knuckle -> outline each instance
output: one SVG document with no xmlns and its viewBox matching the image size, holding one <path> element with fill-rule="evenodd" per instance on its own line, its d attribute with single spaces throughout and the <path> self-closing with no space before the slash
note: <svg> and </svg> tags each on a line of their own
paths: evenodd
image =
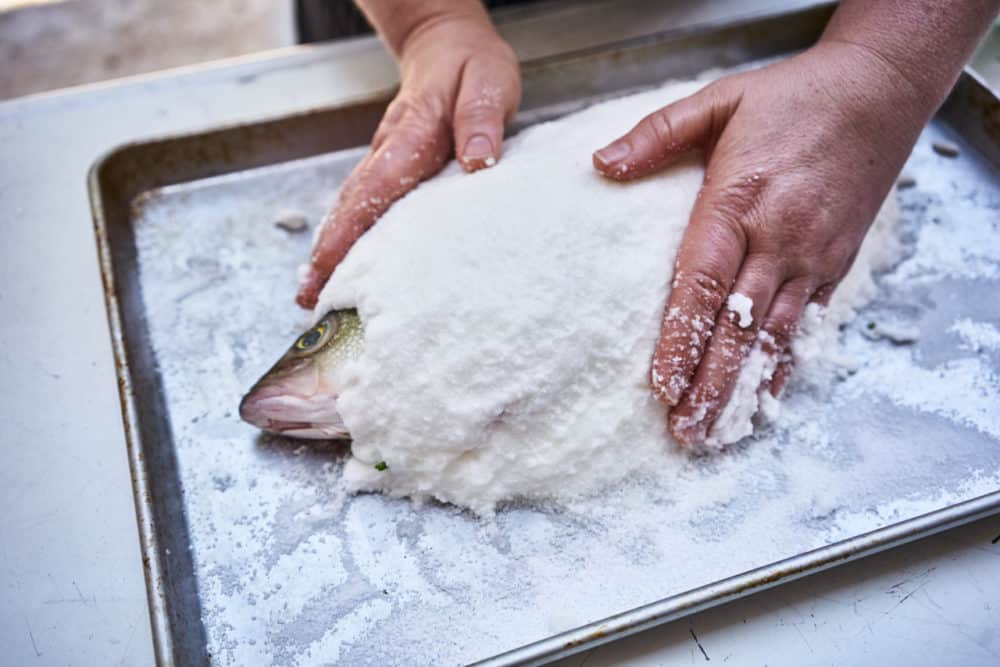
<svg viewBox="0 0 1000 667">
<path fill-rule="evenodd" d="M 644 123 L 647 130 L 658 145 L 664 148 L 676 148 L 677 144 L 675 140 L 676 134 L 669 108 L 663 108 L 647 116 Z"/>
<path fill-rule="evenodd" d="M 694 365 L 688 363 L 687 348 L 678 349 L 668 348 L 655 356 L 650 369 L 649 381 L 655 397 L 670 404 L 675 404 L 677 400 L 689 386 L 690 377 L 687 368 Z"/>
<path fill-rule="evenodd" d="M 781 212 L 782 218 L 786 220 L 792 233 L 801 238 L 804 235 L 818 235 L 824 230 L 836 228 L 837 220 L 829 205 L 802 194 L 807 191 L 803 186 L 783 193 L 775 197 L 776 204 L 775 208 Z"/>
<path fill-rule="evenodd" d="M 686 286 L 698 303 L 705 311 L 718 312 L 728 295 L 728 286 L 705 270 L 697 269 L 686 276 Z"/>
<path fill-rule="evenodd" d="M 835 290 L 838 281 L 830 281 L 821 284 L 815 288 L 809 300 L 811 302 L 826 305 Z"/>
<path fill-rule="evenodd" d="M 833 238 L 824 240 L 814 240 L 814 248 L 801 251 L 793 263 L 791 271 L 810 278 L 810 282 L 814 285 L 824 285 L 828 283 L 837 283 L 846 275 L 854 261 L 857 251 L 848 240 L 840 238 Z"/>
<path fill-rule="evenodd" d="M 750 173 L 734 178 L 716 193 L 713 199 L 713 209 L 716 215 L 721 221 L 734 225 L 754 224 L 768 219 L 764 194 L 768 178 L 758 171 L 751 171 Z"/>
<path fill-rule="evenodd" d="M 457 123 L 462 121 L 483 119 L 492 122 L 503 123 L 507 117 L 513 115 L 519 105 L 521 94 L 519 78 L 515 76 L 512 80 L 505 80 L 505 77 L 497 77 L 464 85 L 454 110 Z"/>
<path fill-rule="evenodd" d="M 442 116 L 446 110 L 446 105 L 439 95 L 422 92 L 401 92 L 394 100 L 392 104 L 399 117 L 411 116 L 423 118 L 434 118 Z"/>
<path fill-rule="evenodd" d="M 744 327 L 739 324 L 740 315 L 734 311 L 727 309 L 725 314 L 720 323 L 721 333 L 715 337 L 723 349 L 721 350 L 724 357 L 739 350 L 748 349 L 753 345 L 757 338 L 757 327 L 752 325 Z"/>
<path fill-rule="evenodd" d="M 504 83 L 513 88 L 520 88 L 520 64 L 516 53 L 511 46 L 501 41 L 500 48 L 490 52 L 485 60 L 485 70 L 491 72 L 490 79 Z"/>
<path fill-rule="evenodd" d="M 496 41 L 494 45 L 495 49 L 495 55 L 497 58 L 502 60 L 516 71 L 519 69 L 519 63 L 517 55 L 512 46 L 506 41 L 502 39 Z"/>
<path fill-rule="evenodd" d="M 768 320 L 762 328 L 770 339 L 762 341 L 767 349 L 773 352 L 784 350 L 789 347 L 798 328 L 798 319 L 785 315 L 780 317 Z"/>
<path fill-rule="evenodd" d="M 392 102 L 388 108 L 377 133 L 384 133 L 397 130 L 422 134 L 433 135 L 447 130 L 448 122 L 448 109 L 444 101 L 437 95 L 421 93 L 400 93 Z"/>
<path fill-rule="evenodd" d="M 722 134 L 742 96 L 737 87 L 733 82 L 735 77 L 727 76 L 712 82 L 696 94 L 697 101 L 709 113 L 709 130 L 708 134 L 711 138 L 710 143 L 714 143 L 717 138 Z"/>
<path fill-rule="evenodd" d="M 699 96 L 703 97 L 709 102 L 713 104 L 720 104 L 740 95 L 739 90 L 739 76 L 724 76 L 709 83 L 696 93 Z"/>
<path fill-rule="evenodd" d="M 479 96 L 461 101 L 455 108 L 455 124 L 481 122 L 501 123 L 505 113 L 505 109 L 500 99 L 483 94 Z"/>
</svg>

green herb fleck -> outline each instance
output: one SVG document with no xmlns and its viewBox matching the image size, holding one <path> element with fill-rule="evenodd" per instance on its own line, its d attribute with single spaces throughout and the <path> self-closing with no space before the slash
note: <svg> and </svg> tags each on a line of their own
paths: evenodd
<svg viewBox="0 0 1000 667">
<path fill-rule="evenodd" d="M 374 464 L 374 468 L 379 471 L 383 471 L 387 470 L 388 467 L 385 461 L 380 461 Z"/>
<path fill-rule="evenodd" d="M 874 330 L 876 327 L 876 323 L 872 321 L 873 322 L 868 322 L 867 327 L 870 330 Z"/>
</svg>

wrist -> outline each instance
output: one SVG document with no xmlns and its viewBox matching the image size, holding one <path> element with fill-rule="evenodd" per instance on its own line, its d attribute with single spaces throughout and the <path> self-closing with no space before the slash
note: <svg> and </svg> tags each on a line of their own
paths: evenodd
<svg viewBox="0 0 1000 667">
<path fill-rule="evenodd" d="M 828 92 L 831 96 L 843 102 L 853 118 L 869 120 L 879 125 L 883 130 L 890 129 L 908 134 L 918 130 L 926 123 L 943 100 L 950 86 L 950 82 L 944 84 L 931 82 L 921 77 L 912 75 L 903 70 L 884 53 L 862 42 L 825 36 L 810 51 L 816 56 L 817 66 L 837 72 Z"/>
<path fill-rule="evenodd" d="M 986 29 L 996 16 L 1000 0 L 895 0 L 891 2 L 872 2 L 868 0 L 842 0 L 818 44 L 843 45 L 868 55 L 864 59 L 871 70 L 881 70 L 885 80 L 895 94 L 906 94 L 906 102 L 929 115 L 942 103 Z"/>
<path fill-rule="evenodd" d="M 864 156 L 862 162 L 870 166 L 880 163 L 891 164 L 895 170 L 899 168 L 934 109 L 933 102 L 920 99 L 916 88 L 906 81 L 900 81 L 899 76 L 872 54 L 857 45 L 824 40 L 787 62 L 780 70 L 780 75 L 763 77 L 758 83 L 749 78 L 746 84 L 762 88 L 765 99 L 783 98 L 814 119 L 826 151 L 835 146 L 841 157 L 861 152 Z"/>
<path fill-rule="evenodd" d="M 449 14 L 432 17 L 415 25 L 400 44 L 396 53 L 398 60 L 402 63 L 414 54 L 431 49 L 453 49 L 477 51 L 485 48 L 491 41 L 501 39 L 487 16 L 480 17 L 457 13 Z"/>
<path fill-rule="evenodd" d="M 813 48 L 845 63 L 845 67 L 855 75 L 851 77 L 860 84 L 879 91 L 880 98 L 892 100 L 897 104 L 905 104 L 907 108 L 932 113 L 943 100 L 953 82 L 950 78 L 930 75 L 927 71 L 920 71 L 879 44 L 870 42 L 859 36 L 855 38 L 833 34 L 824 36 Z"/>
<path fill-rule="evenodd" d="M 399 60 L 418 43 L 425 41 L 424 36 L 428 34 L 457 33 L 462 30 L 485 28 L 495 32 L 487 12 L 479 0 L 426 0 L 418 2 L 405 2 L 389 0 L 359 0 L 359 4 L 379 35 Z"/>
</svg>

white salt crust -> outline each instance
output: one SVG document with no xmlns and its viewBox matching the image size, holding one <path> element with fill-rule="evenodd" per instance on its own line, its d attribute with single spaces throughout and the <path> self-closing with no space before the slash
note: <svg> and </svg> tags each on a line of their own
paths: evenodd
<svg viewBox="0 0 1000 667">
<path fill-rule="evenodd" d="M 316 313 L 356 305 L 367 329 L 364 353 L 339 371 L 339 409 L 354 439 L 344 476 L 352 490 L 373 490 L 420 500 L 431 497 L 489 515 L 498 502 L 511 499 L 566 499 L 596 492 L 643 468 L 678 464 L 665 453 L 676 446 L 666 431 L 666 411 L 649 392 L 649 366 L 670 285 L 672 265 L 704 172 L 694 157 L 656 176 L 621 185 L 602 178 L 591 166 L 591 152 L 629 129 L 641 116 L 696 91 L 705 82 L 676 84 L 598 105 L 560 120 L 532 127 L 506 142 L 504 159 L 491 168 L 467 175 L 454 165 L 401 200 L 357 243 L 324 289 Z M 871 273 L 896 257 L 897 205 L 890 196 L 826 313 L 812 305 L 793 351 L 800 373 L 821 377 L 830 360 L 838 359 L 838 326 L 853 317 L 855 308 L 875 295 Z M 777 366 L 757 343 L 746 362 L 733 397 L 710 433 L 710 445 L 720 447 L 750 434 L 761 403 L 758 388 Z M 774 415 L 778 407 L 765 396 L 766 413 Z M 384 460 L 387 470 L 373 468 Z"/>
</svg>

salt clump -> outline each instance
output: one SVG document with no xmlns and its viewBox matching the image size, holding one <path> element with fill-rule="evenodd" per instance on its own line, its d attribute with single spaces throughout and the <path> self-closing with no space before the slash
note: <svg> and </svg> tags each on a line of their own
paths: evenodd
<svg viewBox="0 0 1000 667">
<path fill-rule="evenodd" d="M 751 311 L 753 306 L 753 300 L 743 294 L 734 292 L 727 299 L 727 308 L 739 316 L 738 325 L 742 328 L 747 328 L 753 323 L 753 319 Z"/>
</svg>

